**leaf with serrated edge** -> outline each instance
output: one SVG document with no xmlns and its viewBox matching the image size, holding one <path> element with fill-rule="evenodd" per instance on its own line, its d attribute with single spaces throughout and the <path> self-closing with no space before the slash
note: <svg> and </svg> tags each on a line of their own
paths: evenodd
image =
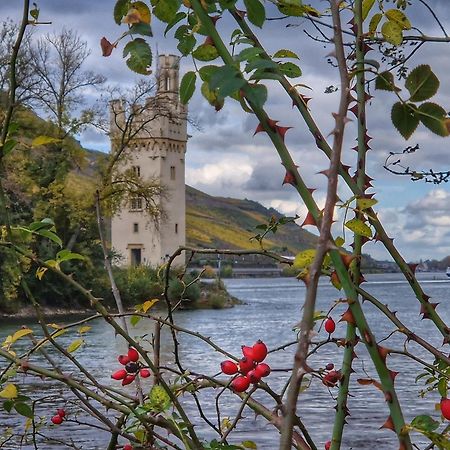
<svg viewBox="0 0 450 450">
<path fill-rule="evenodd" d="M 372 237 L 372 232 L 369 226 L 362 221 L 362 220 L 355 218 L 346 222 L 345 225 L 346 227 L 355 233 L 362 236 L 368 237 Z"/>
<path fill-rule="evenodd" d="M 406 104 L 398 102 L 393 105 L 391 112 L 391 118 L 392 122 L 396 128 L 399 132 L 406 140 L 409 139 L 416 129 L 419 123 L 419 118 L 417 115 L 415 106 L 412 104 Z"/>
<path fill-rule="evenodd" d="M 0 398 L 11 399 L 16 398 L 18 395 L 18 391 L 17 387 L 13 384 L 7 384 L 0 392 Z"/>
<path fill-rule="evenodd" d="M 417 102 L 427 100 L 436 94 L 440 84 L 439 80 L 432 71 L 430 65 L 419 65 L 410 72 L 405 82 L 405 86 L 411 94 L 410 101 Z"/>
<path fill-rule="evenodd" d="M 397 46 L 401 44 L 403 40 L 402 28 L 395 22 L 388 20 L 382 25 L 381 32 L 385 40 L 391 44 Z"/>
<path fill-rule="evenodd" d="M 142 308 L 143 312 L 145 313 L 153 307 L 159 300 L 160 299 L 155 298 L 154 299 L 148 300 L 143 303 Z"/>
<path fill-rule="evenodd" d="M 445 110 L 441 106 L 431 102 L 426 102 L 421 104 L 417 112 L 421 122 L 431 131 L 436 134 L 442 137 L 445 137 L 449 135 L 449 132 L 446 126 L 445 122 L 445 118 L 447 114 Z"/>
<path fill-rule="evenodd" d="M 357 205 L 358 209 L 362 210 L 367 209 L 373 206 L 379 202 L 375 199 L 371 198 L 358 198 L 357 201 Z"/>
<path fill-rule="evenodd" d="M 308 249 L 298 253 L 295 257 L 294 261 L 293 266 L 296 269 L 301 269 L 307 267 L 311 265 L 314 259 L 316 254 L 316 250 L 314 249 Z"/>
<path fill-rule="evenodd" d="M 28 328 L 26 328 L 24 329 L 19 330 L 13 334 L 11 342 L 12 343 L 16 342 L 20 338 L 30 334 L 34 331 Z"/>
</svg>

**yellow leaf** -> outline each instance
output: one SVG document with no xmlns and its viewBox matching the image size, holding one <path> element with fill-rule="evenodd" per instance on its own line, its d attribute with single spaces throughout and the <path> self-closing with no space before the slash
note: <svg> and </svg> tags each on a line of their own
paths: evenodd
<svg viewBox="0 0 450 450">
<path fill-rule="evenodd" d="M 138 1 L 131 4 L 131 7 L 136 9 L 138 12 L 140 16 L 140 21 L 145 23 L 150 24 L 151 20 L 151 13 L 148 7 L 145 3 L 141 1 Z"/>
<path fill-rule="evenodd" d="M 36 276 L 39 280 L 43 280 L 42 279 L 44 275 L 48 269 L 45 267 L 39 267 L 36 271 Z"/>
<path fill-rule="evenodd" d="M 74 352 L 84 343 L 83 339 L 76 339 L 67 347 L 67 351 L 70 353 Z"/>
<path fill-rule="evenodd" d="M 55 329 L 61 329 L 62 327 L 62 326 L 55 323 L 49 323 L 51 324 L 47 324 L 47 326 L 52 328 Z"/>
<path fill-rule="evenodd" d="M 69 330 L 63 329 L 59 329 L 59 331 L 57 331 L 57 332 L 53 334 L 53 338 L 55 338 L 61 336 L 61 335 L 66 333 Z"/>
<path fill-rule="evenodd" d="M 155 305 L 155 304 L 160 300 L 155 298 L 155 299 L 148 300 L 143 303 L 142 308 L 143 312 L 145 313 Z"/>
<path fill-rule="evenodd" d="M 358 209 L 362 210 L 367 209 L 373 206 L 379 202 L 375 199 L 369 198 L 358 198 L 357 201 L 357 205 Z"/>
<path fill-rule="evenodd" d="M 51 137 L 47 136 L 38 136 L 32 141 L 31 145 L 32 147 L 36 147 L 53 143 L 61 142 L 61 139 Z"/>
<path fill-rule="evenodd" d="M 27 419 L 25 425 L 25 432 L 27 432 L 31 427 L 33 422 L 32 419 L 28 418 Z"/>
<path fill-rule="evenodd" d="M 34 332 L 32 330 L 28 328 L 24 328 L 14 333 L 12 337 L 12 342 L 10 343 L 14 343 L 15 342 L 22 337 L 32 333 Z"/>
<path fill-rule="evenodd" d="M 7 384 L 3 390 L 1 391 L 0 392 L 0 396 L 1 398 L 10 399 L 16 398 L 18 396 L 18 392 L 17 387 L 13 384 Z"/>
<path fill-rule="evenodd" d="M 301 269 L 310 266 L 314 259 L 316 253 L 316 249 L 309 249 L 298 253 L 295 257 L 293 266 L 297 269 Z"/>
<path fill-rule="evenodd" d="M 78 331 L 81 334 L 89 331 L 92 328 L 89 326 L 83 326 L 79 328 Z"/>
<path fill-rule="evenodd" d="M 12 343 L 12 336 L 10 335 L 8 335 L 4 342 L 3 341 L 2 348 L 6 348 L 10 346 Z"/>
</svg>

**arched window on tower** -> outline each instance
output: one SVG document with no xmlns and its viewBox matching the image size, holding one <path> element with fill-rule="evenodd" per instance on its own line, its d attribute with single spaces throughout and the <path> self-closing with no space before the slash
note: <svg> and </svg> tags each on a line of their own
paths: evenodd
<svg viewBox="0 0 450 450">
<path fill-rule="evenodd" d="M 165 81 L 164 86 L 165 84 L 165 89 L 166 91 L 170 91 L 170 78 L 167 74 L 165 77 Z"/>
</svg>

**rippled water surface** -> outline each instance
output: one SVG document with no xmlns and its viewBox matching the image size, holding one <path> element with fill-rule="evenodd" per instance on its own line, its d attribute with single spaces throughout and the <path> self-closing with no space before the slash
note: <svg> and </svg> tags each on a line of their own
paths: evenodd
<svg viewBox="0 0 450 450">
<path fill-rule="evenodd" d="M 231 353 L 239 355 L 241 344 L 251 345 L 258 339 L 263 339 L 270 348 L 296 339 L 292 328 L 299 321 L 305 290 L 302 284 L 293 279 L 234 279 L 225 281 L 229 292 L 246 303 L 226 310 L 181 311 L 176 314 L 176 321 L 179 326 L 200 332 Z M 355 380 L 373 375 L 373 369 L 363 347 L 360 343 L 355 350 L 358 356 L 354 363 L 356 374 L 352 377 L 348 424 L 345 431 L 343 449 L 364 449 L 395 450 L 398 446 L 394 434 L 387 430 L 378 430 L 388 416 L 388 411 L 380 391 L 372 386 L 360 386 Z M 39 390 L 43 385 L 40 380 L 31 376 L 19 376 L 17 382 L 24 381 L 30 391 L 25 393 L 45 400 L 37 406 L 37 416 L 46 416 L 40 432 L 63 442 L 73 440 L 77 448 L 88 450 L 105 450 L 108 440 L 107 433 L 69 422 L 58 427 L 46 425 L 56 406 L 65 405 L 72 418 L 77 412 L 68 393 L 61 385 L 53 382 L 45 382 L 45 391 Z M 429 321 L 420 321 L 418 303 L 408 285 L 399 274 L 367 275 L 366 289 L 397 313 L 398 318 L 430 342 L 439 346 L 442 340 Z M 116 358 L 117 354 L 125 351 L 125 346 L 103 322 L 92 322 L 92 329 L 87 335 L 87 345 L 76 353 L 81 363 L 90 368 L 98 380 L 105 384 L 111 384 L 110 373 L 119 367 Z M 319 448 L 330 438 L 333 421 L 336 389 L 329 391 L 316 378 L 299 399 L 298 412 Z M 429 414 L 439 420 L 439 413 L 433 409 L 439 398 L 437 392 L 420 399 L 418 393 L 424 386 L 422 381 L 415 383 L 415 377 L 422 369 L 399 354 L 388 357 L 389 368 L 400 372 L 396 379 L 396 386 L 408 421 L 418 414 Z M 216 374 L 223 357 L 193 336 L 180 334 L 182 360 L 185 367 L 210 375 Z M 249 439 L 255 441 L 261 450 L 277 449 L 279 436 L 275 428 L 246 408 L 242 420 L 229 441 L 236 442 Z M 445 322 L 450 323 L 450 283 L 443 274 L 420 274 L 425 292 L 442 305 L 437 308 Z M 364 308 L 368 321 L 378 340 L 387 337 L 395 328 L 387 319 L 382 318 L 376 309 L 366 302 Z M 310 362 L 317 369 L 332 361 L 340 367 L 342 350 L 332 345 L 325 345 Z M 285 350 L 270 354 L 266 360 L 273 368 L 288 369 L 292 364 L 293 346 Z M 339 294 L 324 281 L 320 288 L 317 309 L 328 310 Z M 231 393 L 225 393 L 219 398 L 223 416 L 234 417 L 239 407 L 239 402 Z M 218 392 L 211 390 L 200 393 L 205 414 L 216 424 L 215 397 Z M 0 433 L 10 426 L 22 431 L 24 423 L 16 414 L 8 415 L 0 409 Z M 279 391 L 287 381 L 288 372 L 281 370 L 272 373 L 267 381 L 274 390 Z M 163 333 L 162 359 L 169 363 L 172 349 L 169 334 Z M 133 332 L 137 335 L 150 337 L 153 330 L 152 323 L 141 321 Z M 403 349 L 401 336 L 394 334 L 382 345 Z M 198 420 L 197 432 L 206 439 L 213 439 L 215 434 Z M 17 324 L 0 324 L 0 339 L 18 328 Z M 40 444 L 38 438 L 38 450 L 66 448 L 62 443 Z M 409 348 L 429 361 L 434 360 L 419 347 L 410 344 Z M 60 344 L 67 346 L 75 336 L 66 334 L 59 338 Z M 275 404 L 263 393 L 255 396 L 272 408 Z M 345 324 L 338 324 L 334 337 L 345 336 Z M 332 315 L 337 318 L 346 308 L 340 304 Z M 190 411 L 195 411 L 195 405 L 187 397 L 184 401 Z M 11 441 L 2 448 L 12 450 L 20 447 Z M 427 445 L 417 435 L 414 440 L 422 449 Z M 63 369 L 77 376 L 77 369 L 67 365 Z M 25 338 L 17 343 L 17 352 L 28 342 Z M 323 331 L 315 339 L 320 340 L 326 337 Z M 144 379 L 144 388 L 148 389 L 150 382 Z M 81 415 L 79 421 L 92 421 Z M 31 444 L 21 448 L 33 449 Z M 130 394 L 134 388 L 128 387 Z"/>
</svg>

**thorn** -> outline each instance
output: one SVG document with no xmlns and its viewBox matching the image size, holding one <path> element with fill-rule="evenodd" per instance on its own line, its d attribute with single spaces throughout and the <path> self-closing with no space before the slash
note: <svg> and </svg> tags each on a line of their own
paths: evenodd
<svg viewBox="0 0 450 450">
<path fill-rule="evenodd" d="M 339 322 L 346 322 L 350 324 L 355 325 L 356 323 L 353 315 L 350 309 L 347 309 L 343 314 L 340 319 Z"/>
<path fill-rule="evenodd" d="M 349 165 L 348 165 L 341 164 L 341 166 L 342 170 L 348 174 L 349 173 L 349 169 L 352 167 Z"/>
<path fill-rule="evenodd" d="M 282 139 L 283 143 L 286 132 L 290 129 L 294 127 L 283 127 L 276 125 L 275 126 L 275 131 L 279 134 Z"/>
<path fill-rule="evenodd" d="M 207 36 L 203 44 L 204 45 L 210 45 L 215 47 L 215 44 L 211 36 Z"/>
<path fill-rule="evenodd" d="M 366 43 L 367 42 L 364 42 L 362 50 L 363 50 L 364 54 L 367 54 L 368 52 L 373 50 L 373 48 Z"/>
<path fill-rule="evenodd" d="M 276 125 L 278 122 L 271 119 L 267 119 L 267 124 L 272 131 L 276 132 Z M 260 123 L 259 123 L 255 131 L 253 136 L 260 132 L 262 132 L 266 131 L 262 124 Z"/>
<path fill-rule="evenodd" d="M 331 170 L 328 169 L 318 172 L 318 174 L 322 174 L 326 176 L 327 177 L 329 177 L 330 173 L 330 171 Z"/>
<path fill-rule="evenodd" d="M 338 275 L 336 271 L 334 271 L 331 273 L 330 280 L 332 284 L 336 289 L 341 290 L 342 286 Z"/>
<path fill-rule="evenodd" d="M 424 302 L 428 302 L 431 297 L 424 293 L 422 294 L 422 298 Z"/>
<path fill-rule="evenodd" d="M 222 17 L 220 15 L 216 15 L 214 16 L 210 16 L 210 18 L 214 26 L 215 26 L 216 22 Z"/>
<path fill-rule="evenodd" d="M 246 11 L 240 10 L 239 9 L 235 9 L 236 13 L 243 19 L 244 19 L 246 15 Z"/>
<path fill-rule="evenodd" d="M 356 257 L 355 255 L 343 253 L 340 253 L 340 255 L 344 265 L 345 265 L 346 269 L 349 269 L 349 267 L 351 263 Z"/>
<path fill-rule="evenodd" d="M 416 270 L 419 264 L 415 263 L 409 263 L 408 266 L 412 273 L 415 274 L 416 272 Z"/>
<path fill-rule="evenodd" d="M 387 428 L 388 430 L 395 431 L 394 423 L 391 416 L 389 416 L 383 424 L 382 426 L 381 424 L 380 430 L 384 428 Z"/>
<path fill-rule="evenodd" d="M 282 183 L 282 185 L 286 184 L 290 184 L 294 186 L 296 186 L 296 179 L 293 173 L 287 170 L 286 169 L 286 173 Z"/>
<path fill-rule="evenodd" d="M 354 117 L 358 117 L 358 106 L 356 102 L 350 109 L 349 107 L 349 111 L 350 111 L 356 116 Z"/>
<path fill-rule="evenodd" d="M 392 370 L 389 370 L 390 378 L 391 376 L 392 381 L 395 381 L 396 376 L 400 373 Z"/>
<path fill-rule="evenodd" d="M 364 143 L 367 148 L 369 147 L 368 145 L 369 141 L 373 138 L 370 136 L 366 133 L 365 132 L 364 139 Z"/>
<path fill-rule="evenodd" d="M 358 152 L 359 148 L 358 149 L 358 145 L 355 146 L 351 148 L 351 149 L 357 152 Z"/>
<path fill-rule="evenodd" d="M 312 225 L 317 226 L 317 223 L 313 215 L 308 211 L 308 212 L 303 222 L 300 226 L 302 227 L 308 225 Z"/>
<path fill-rule="evenodd" d="M 296 278 L 304 282 L 304 284 L 308 287 L 310 280 L 310 275 L 309 271 L 303 271 L 299 273 Z"/>
<path fill-rule="evenodd" d="M 386 363 L 386 358 L 389 353 L 390 355 L 390 349 L 383 347 L 379 345 L 377 345 L 378 352 L 384 363 Z"/>
<path fill-rule="evenodd" d="M 374 97 L 369 94 L 365 92 L 364 99 L 365 102 L 367 102 L 373 98 Z"/>
<path fill-rule="evenodd" d="M 318 189 L 315 188 L 307 188 L 308 191 L 312 194 Z"/>
<path fill-rule="evenodd" d="M 428 303 L 426 304 L 421 304 L 420 314 L 423 314 L 422 320 L 425 319 L 430 319 L 430 314 L 429 316 L 428 310 L 430 306 L 435 310 L 439 303 Z"/>
</svg>

